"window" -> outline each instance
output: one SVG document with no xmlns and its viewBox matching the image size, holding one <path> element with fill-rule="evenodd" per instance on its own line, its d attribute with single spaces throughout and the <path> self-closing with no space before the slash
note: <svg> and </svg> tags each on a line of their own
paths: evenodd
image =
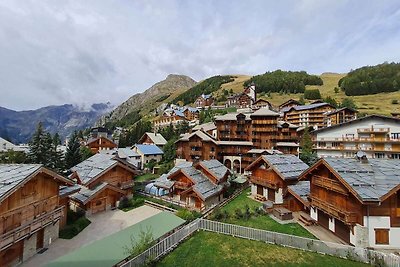
<svg viewBox="0 0 400 267">
<path fill-rule="evenodd" d="M 392 159 L 400 159 L 400 154 L 391 154 Z"/>
<path fill-rule="evenodd" d="M 383 153 L 375 153 L 375 158 L 381 159 L 385 158 L 385 154 Z"/>
<path fill-rule="evenodd" d="M 339 147 L 340 146 L 340 142 L 332 142 L 332 147 Z"/>
<path fill-rule="evenodd" d="M 389 244 L 389 229 L 374 229 L 375 231 L 375 243 L 378 244 Z"/>
<path fill-rule="evenodd" d="M 400 139 L 400 133 L 391 133 L 391 139 Z"/>
</svg>

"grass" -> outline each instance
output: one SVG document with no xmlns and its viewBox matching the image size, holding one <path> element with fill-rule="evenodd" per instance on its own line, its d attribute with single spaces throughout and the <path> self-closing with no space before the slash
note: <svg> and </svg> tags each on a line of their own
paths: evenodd
<svg viewBox="0 0 400 267">
<path fill-rule="evenodd" d="M 159 177 L 159 175 L 150 173 L 148 173 L 135 177 L 134 181 L 137 182 L 142 182 L 151 180 L 155 179 Z"/>
<path fill-rule="evenodd" d="M 63 239 L 71 239 L 78 234 L 84 229 L 92 222 L 85 217 L 83 216 L 73 222 L 68 224 L 62 229 L 61 229 L 59 233 L 59 237 Z"/>
<path fill-rule="evenodd" d="M 326 255 L 289 248 L 257 241 L 253 241 L 209 232 L 199 231 L 156 264 L 156 266 L 326 266 L 345 266 L 349 267 L 364 266 L 369 266 L 361 263 Z"/>
<path fill-rule="evenodd" d="M 396 104 L 392 104 L 392 100 L 396 100 L 400 101 L 400 92 L 392 92 L 390 93 L 382 93 L 373 95 L 355 96 L 350 96 L 356 104 L 360 113 L 390 115 L 390 113 L 395 111 L 400 112 L 400 105 Z M 342 102 L 343 99 L 347 97 L 340 89 L 338 93 L 334 93 L 334 88 L 338 86 L 338 81 L 346 74 L 330 73 L 324 73 L 320 75 L 324 83 L 322 86 L 306 86 L 306 89 L 319 89 L 323 98 L 330 96 L 338 102 Z M 303 94 L 287 94 L 271 93 L 271 97 L 261 96 L 258 93 L 259 98 L 266 99 L 276 106 L 278 106 L 282 103 L 291 98 L 298 100 Z M 233 82 L 222 85 L 220 90 L 218 90 L 218 94 L 222 94 L 222 89 L 233 89 L 234 93 L 243 92 L 243 82 L 251 78 L 251 76 L 243 75 L 234 75 L 238 77 Z M 313 102 L 311 100 L 307 103 Z"/>
<path fill-rule="evenodd" d="M 309 238 L 315 239 L 315 236 L 310 233 L 304 228 L 300 224 L 296 223 L 281 224 L 272 219 L 269 215 L 252 215 L 249 219 L 243 218 L 237 218 L 235 215 L 236 210 L 240 209 L 244 212 L 247 205 L 251 211 L 253 211 L 261 206 L 262 204 L 248 197 L 251 189 L 246 189 L 237 197 L 221 208 L 221 213 L 226 211 L 230 217 L 219 220 L 226 223 L 235 224 L 248 227 L 260 229 L 282 233 L 294 235 Z"/>
</svg>

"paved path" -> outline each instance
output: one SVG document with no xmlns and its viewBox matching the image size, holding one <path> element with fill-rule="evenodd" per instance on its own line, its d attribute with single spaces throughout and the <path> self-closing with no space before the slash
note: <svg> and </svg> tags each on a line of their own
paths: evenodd
<svg viewBox="0 0 400 267">
<path fill-rule="evenodd" d="M 69 240 L 59 238 L 50 245 L 48 250 L 41 254 L 37 254 L 20 266 L 29 267 L 36 267 L 43 266 L 47 263 L 56 259 L 76 249 L 117 232 L 141 221 L 161 212 L 162 211 L 149 206 L 144 205 L 128 212 L 124 212 L 120 210 L 108 211 L 93 215 L 87 218 L 91 221 L 91 224 L 75 237 Z"/>
</svg>

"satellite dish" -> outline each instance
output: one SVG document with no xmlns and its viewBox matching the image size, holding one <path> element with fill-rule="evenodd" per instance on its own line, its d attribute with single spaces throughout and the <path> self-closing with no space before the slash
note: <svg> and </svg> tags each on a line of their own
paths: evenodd
<svg viewBox="0 0 400 267">
<path fill-rule="evenodd" d="M 360 158 L 365 158 L 367 156 L 365 152 L 360 150 L 360 152 L 359 150 L 356 154 L 357 158 L 362 159 Z"/>
</svg>

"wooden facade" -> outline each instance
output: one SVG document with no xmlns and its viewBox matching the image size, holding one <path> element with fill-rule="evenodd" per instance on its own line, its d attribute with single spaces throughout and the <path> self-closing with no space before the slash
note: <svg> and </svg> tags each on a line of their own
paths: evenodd
<svg viewBox="0 0 400 267">
<path fill-rule="evenodd" d="M 14 266 L 36 254 L 36 252 L 49 245 L 49 238 L 55 240 L 58 236 L 59 221 L 65 218 L 63 203 L 59 203 L 59 186 L 62 184 L 72 184 L 72 182 L 42 167 L 28 176 L 5 195 L 3 195 L 0 205 L 0 266 Z M 24 168 L 24 164 L 20 164 L 21 168 Z"/>
<path fill-rule="evenodd" d="M 296 106 L 301 105 L 299 101 L 292 99 L 290 99 L 288 100 L 283 103 L 279 105 L 279 110 L 288 109 L 294 106 Z"/>
<path fill-rule="evenodd" d="M 399 248 L 400 244 L 394 236 L 389 239 L 390 235 L 396 235 L 400 233 L 400 179 L 398 186 L 389 191 L 378 200 L 367 200 L 363 198 L 356 192 L 354 187 L 346 182 L 335 168 L 328 164 L 325 160 L 321 159 L 299 178 L 310 180 L 310 214 L 319 224 L 332 232 L 347 243 L 357 246 L 362 246 L 395 248 Z M 371 169 L 366 161 L 367 169 Z"/>
<path fill-rule="evenodd" d="M 293 106 L 284 112 L 283 120 L 296 125 L 314 127 L 320 128 L 325 126 L 324 121 L 324 113 L 334 111 L 335 109 L 333 106 L 327 103 L 314 103 L 316 104 L 297 106 Z"/>
<path fill-rule="evenodd" d="M 324 114 L 324 123 L 325 127 L 329 127 L 335 125 L 344 123 L 350 121 L 355 120 L 357 117 L 357 111 L 353 109 L 349 108 L 341 108 Z"/>
<path fill-rule="evenodd" d="M 213 105 L 214 101 L 214 98 L 210 95 L 205 95 L 203 94 L 196 99 L 195 104 L 196 107 L 201 108 L 209 107 L 209 106 Z"/>
<path fill-rule="evenodd" d="M 93 153 L 97 153 L 101 150 L 109 150 L 113 149 L 117 147 L 117 144 L 115 143 L 111 140 L 105 137 L 101 136 L 92 140 L 89 140 L 87 144 L 86 145 Z"/>
</svg>

